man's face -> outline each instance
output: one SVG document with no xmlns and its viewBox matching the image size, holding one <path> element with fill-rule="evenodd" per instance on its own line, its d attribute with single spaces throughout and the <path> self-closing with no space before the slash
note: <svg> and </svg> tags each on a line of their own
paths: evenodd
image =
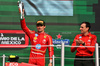
<svg viewBox="0 0 100 66">
<path fill-rule="evenodd" d="M 82 34 L 83 34 L 87 32 L 88 32 L 89 28 L 88 26 L 87 28 L 85 23 L 83 23 L 82 25 L 81 23 L 80 30 Z"/>
<path fill-rule="evenodd" d="M 38 32 L 44 32 L 44 30 L 46 26 L 44 26 L 38 25 L 37 28 Z"/>
</svg>

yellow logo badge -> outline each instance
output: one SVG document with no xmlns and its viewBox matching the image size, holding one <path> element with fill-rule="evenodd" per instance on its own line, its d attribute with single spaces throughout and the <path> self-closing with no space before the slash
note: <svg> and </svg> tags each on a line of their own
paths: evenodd
<svg viewBox="0 0 100 66">
<path fill-rule="evenodd" d="M 34 40 L 38 39 L 36 38 L 38 37 L 34 37 Z"/>
</svg>

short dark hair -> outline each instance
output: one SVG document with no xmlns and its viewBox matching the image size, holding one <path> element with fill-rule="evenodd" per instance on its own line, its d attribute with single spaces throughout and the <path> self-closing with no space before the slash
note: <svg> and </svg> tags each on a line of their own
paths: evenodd
<svg viewBox="0 0 100 66">
<path fill-rule="evenodd" d="M 89 28 L 88 32 L 91 28 L 91 26 L 89 22 L 82 22 L 81 24 L 85 23 L 87 28 L 88 26 Z"/>
</svg>

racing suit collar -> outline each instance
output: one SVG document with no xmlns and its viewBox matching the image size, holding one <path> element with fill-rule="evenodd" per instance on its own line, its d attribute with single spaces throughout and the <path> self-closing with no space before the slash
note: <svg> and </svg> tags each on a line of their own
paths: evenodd
<svg viewBox="0 0 100 66">
<path fill-rule="evenodd" d="M 37 34 L 45 34 L 45 32 L 41 33 L 37 32 Z"/>
<path fill-rule="evenodd" d="M 91 34 L 91 32 L 89 32 L 88 35 L 85 36 L 90 36 Z M 84 36 L 84 34 L 82 34 L 80 35 Z"/>
</svg>

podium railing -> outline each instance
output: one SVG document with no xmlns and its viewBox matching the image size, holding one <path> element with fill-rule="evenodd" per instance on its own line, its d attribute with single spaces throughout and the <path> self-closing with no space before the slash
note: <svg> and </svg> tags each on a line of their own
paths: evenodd
<svg viewBox="0 0 100 66">
<path fill-rule="evenodd" d="M 55 66 L 55 58 L 61 58 L 61 66 L 64 66 L 64 59 L 67 59 L 64 57 L 65 53 L 64 54 L 65 50 L 64 48 L 67 47 L 84 47 L 82 46 L 74 46 L 64 45 L 64 43 L 60 44 L 62 45 L 45 45 L 42 47 L 49 47 L 50 46 L 55 47 L 60 46 L 61 48 L 61 57 L 56 57 L 53 55 L 52 59 L 53 57 L 53 66 Z M 87 47 L 95 47 L 95 66 L 99 66 L 99 50 L 100 46 L 99 48 L 98 43 L 96 43 L 95 46 L 84 46 Z M 4 53 L 3 56 L 0 56 L 1 57 L 3 58 L 3 64 L 1 65 L 5 66 L 5 58 L 7 57 Z M 34 46 L 27 46 L 30 47 L 36 47 Z M 73 58 L 66 58 L 69 59 L 75 59 Z M 50 57 L 45 57 L 48 58 Z M 27 59 L 29 59 L 28 57 Z M 77 57 L 76 59 L 78 59 Z M 19 47 L 19 46 L 18 45 L 18 47 Z M 91 59 L 91 58 L 90 57 L 90 59 Z"/>
</svg>

